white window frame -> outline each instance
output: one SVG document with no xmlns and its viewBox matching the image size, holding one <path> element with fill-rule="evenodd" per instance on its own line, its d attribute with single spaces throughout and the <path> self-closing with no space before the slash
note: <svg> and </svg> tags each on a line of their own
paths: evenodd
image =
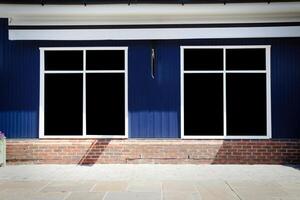
<svg viewBox="0 0 300 200">
<path fill-rule="evenodd" d="M 180 46 L 180 52 L 181 86 L 180 91 L 181 89 L 181 138 L 184 139 L 268 139 L 272 138 L 271 123 L 271 45 L 244 45 L 242 46 L 231 45 L 227 46 Z M 266 123 L 267 131 L 266 135 L 262 136 L 242 136 L 244 135 L 238 136 L 227 136 L 226 100 L 226 73 L 266 73 L 266 117 L 267 115 Z M 223 132 L 222 136 L 205 135 L 199 136 L 190 136 L 184 135 L 184 73 L 216 73 L 223 74 Z M 266 70 L 226 70 L 226 49 L 248 49 L 246 48 L 253 49 L 257 49 L 261 48 L 266 50 Z M 213 71 L 206 70 L 184 71 L 184 49 L 223 49 L 223 70 L 219 70 Z"/>
<path fill-rule="evenodd" d="M 40 50 L 40 91 L 39 120 L 39 138 L 128 138 L 128 47 L 41 47 Z M 125 135 L 87 135 L 86 128 L 86 73 L 124 73 L 125 99 L 124 98 L 125 110 Z M 83 74 L 83 126 L 82 135 L 75 136 L 61 135 L 45 135 L 44 124 L 44 105 L 45 99 L 44 97 L 45 93 L 44 82 L 44 78 L 46 73 L 59 74 L 64 74 L 79 73 Z M 44 55 L 45 51 L 63 51 L 65 50 L 72 51 L 79 50 L 83 51 L 83 70 L 75 71 L 77 70 L 69 71 L 54 71 L 56 70 L 47 71 L 45 70 Z M 86 70 L 86 50 L 124 50 L 124 70 Z"/>
</svg>

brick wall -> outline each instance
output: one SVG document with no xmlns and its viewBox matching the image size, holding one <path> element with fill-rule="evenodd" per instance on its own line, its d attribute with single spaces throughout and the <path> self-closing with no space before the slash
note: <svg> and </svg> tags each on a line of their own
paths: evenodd
<svg viewBox="0 0 300 200">
<path fill-rule="evenodd" d="M 116 163 L 169 163 L 180 164 L 184 163 L 199 164 L 203 163 L 208 164 L 293 164 L 300 163 L 300 139 L 296 140 L 130 140 L 84 139 L 80 140 L 66 139 L 54 139 L 14 140 L 12 139 L 7 141 L 7 160 L 9 164 L 30 163 L 43 164 L 47 163 L 72 164 Z"/>
</svg>

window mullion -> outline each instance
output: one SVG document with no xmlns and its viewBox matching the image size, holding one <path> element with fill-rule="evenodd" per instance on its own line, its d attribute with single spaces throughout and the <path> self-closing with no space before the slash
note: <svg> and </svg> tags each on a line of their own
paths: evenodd
<svg viewBox="0 0 300 200">
<path fill-rule="evenodd" d="M 272 130 L 271 121 L 271 70 L 271 54 L 270 56 L 271 51 L 271 47 L 270 46 L 266 48 L 266 83 L 266 101 L 267 123 L 267 135 L 270 139 L 272 136 L 272 135 L 271 128 Z"/>
<path fill-rule="evenodd" d="M 86 50 L 83 50 L 83 137 L 86 137 Z"/>
<path fill-rule="evenodd" d="M 227 135 L 227 117 L 226 100 L 226 48 L 224 48 L 223 51 L 223 133 L 226 138 Z"/>
</svg>

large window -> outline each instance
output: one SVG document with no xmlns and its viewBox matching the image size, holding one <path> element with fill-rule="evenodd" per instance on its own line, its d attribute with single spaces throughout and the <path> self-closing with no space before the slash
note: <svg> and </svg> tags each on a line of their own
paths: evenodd
<svg viewBox="0 0 300 200">
<path fill-rule="evenodd" d="M 182 104 L 181 117 L 181 134 L 182 138 L 271 138 L 270 99 L 270 46 L 183 46 L 181 49 L 181 100 Z"/>
<path fill-rule="evenodd" d="M 40 59 L 41 64 L 40 81 L 40 137 L 107 137 L 111 138 L 116 137 L 123 138 L 127 137 L 127 53 L 127 48 L 119 47 L 107 47 L 97 48 L 92 47 L 88 48 L 40 48 Z"/>
</svg>

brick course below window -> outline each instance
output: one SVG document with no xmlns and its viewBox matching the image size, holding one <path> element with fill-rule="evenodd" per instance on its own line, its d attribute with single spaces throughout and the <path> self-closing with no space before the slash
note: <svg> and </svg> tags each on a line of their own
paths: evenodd
<svg viewBox="0 0 300 200">
<path fill-rule="evenodd" d="M 11 139 L 7 141 L 7 161 L 11 164 L 67 164 L 124 163 L 140 163 L 171 164 L 183 164 L 187 163 L 192 164 L 300 164 L 300 140 L 205 140 L 119 140 L 97 139 L 84 139 L 80 140 L 70 139 L 45 139 L 21 140 Z"/>
</svg>

